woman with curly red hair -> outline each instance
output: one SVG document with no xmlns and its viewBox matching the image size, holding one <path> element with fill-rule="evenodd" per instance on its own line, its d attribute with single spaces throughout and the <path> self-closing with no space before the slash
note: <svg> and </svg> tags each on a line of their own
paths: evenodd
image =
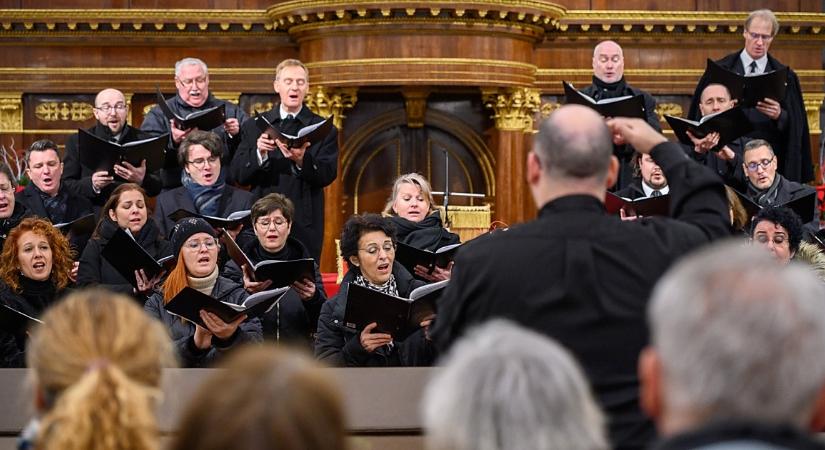
<svg viewBox="0 0 825 450">
<path fill-rule="evenodd" d="M 39 317 L 45 309 L 61 296 L 71 282 L 70 273 L 73 264 L 72 253 L 68 240 L 49 221 L 38 218 L 26 218 L 9 233 L 0 256 L 0 303 L 33 317 Z M 8 330 L 0 330 L 0 367 L 24 367 L 26 334 L 17 334 Z"/>
</svg>

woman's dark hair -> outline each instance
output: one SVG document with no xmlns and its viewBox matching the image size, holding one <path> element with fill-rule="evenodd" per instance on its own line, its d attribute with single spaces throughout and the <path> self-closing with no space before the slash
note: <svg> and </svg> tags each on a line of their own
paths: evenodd
<svg viewBox="0 0 825 450">
<path fill-rule="evenodd" d="M 12 188 L 16 188 L 18 184 L 16 179 L 11 170 L 10 166 L 4 163 L 0 162 L 0 173 L 5 174 L 9 180 Z"/>
<path fill-rule="evenodd" d="M 141 193 L 146 206 L 148 209 L 148 199 L 145 191 L 142 187 L 135 183 L 124 183 L 115 188 L 101 210 L 100 214 L 100 218 L 92 236 L 92 239 L 100 239 L 100 231 L 102 224 L 106 221 L 111 221 L 109 215 L 109 211 L 117 210 L 116 209 L 123 193 L 130 191 L 137 191 Z M 147 209 L 147 221 L 152 220 Z"/>
<path fill-rule="evenodd" d="M 396 243 L 395 229 L 394 225 L 387 219 L 378 214 L 369 213 L 361 215 L 353 215 L 348 219 L 343 228 L 340 242 L 341 256 L 347 263 L 350 270 L 354 268 L 348 258 L 357 255 L 359 240 L 364 234 L 375 231 L 382 231 Z"/>
<path fill-rule="evenodd" d="M 765 207 L 760 210 L 754 218 L 752 222 L 750 236 L 753 238 L 756 226 L 763 221 L 768 221 L 781 226 L 785 228 L 788 233 L 789 247 L 792 254 L 797 253 L 803 234 L 803 225 L 801 220 L 797 214 L 791 209 L 783 207 Z"/>
<path fill-rule="evenodd" d="M 184 139 L 179 146 L 177 156 L 178 162 L 181 167 L 186 166 L 189 158 L 188 153 L 191 146 L 196 145 L 200 145 L 210 151 L 211 156 L 222 157 L 223 147 L 223 143 L 218 135 L 210 131 L 192 130 Z"/>
<path fill-rule="evenodd" d="M 268 215 L 278 210 L 280 210 L 282 214 L 288 223 L 292 223 L 293 214 L 295 209 L 293 203 L 290 199 L 279 193 L 271 193 L 257 200 L 252 206 L 250 219 L 253 224 L 257 221 L 258 218 Z"/>
</svg>

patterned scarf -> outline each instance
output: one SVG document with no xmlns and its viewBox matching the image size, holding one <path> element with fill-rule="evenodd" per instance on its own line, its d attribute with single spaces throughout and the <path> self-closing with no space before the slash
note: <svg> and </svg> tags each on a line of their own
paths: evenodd
<svg viewBox="0 0 825 450">
<path fill-rule="evenodd" d="M 193 181 L 185 170 L 181 172 L 181 182 L 190 195 L 196 208 L 196 212 L 200 214 L 212 216 L 217 216 L 220 200 L 225 184 L 225 173 L 222 169 L 218 178 L 214 184 L 210 186 L 203 186 Z"/>
<path fill-rule="evenodd" d="M 67 203 L 68 197 L 65 190 L 60 190 L 56 196 L 52 197 L 45 193 L 35 186 L 34 187 L 40 196 L 49 219 L 54 224 L 62 223 L 66 222 L 67 208 Z"/>
<path fill-rule="evenodd" d="M 774 205 L 779 192 L 780 175 L 776 173 L 773 183 L 765 190 L 760 190 L 753 185 L 749 180 L 748 185 L 748 194 L 753 199 L 761 206 L 765 207 Z"/>
<path fill-rule="evenodd" d="M 397 284 L 395 279 L 394 274 L 391 274 L 389 279 L 384 284 L 378 285 L 372 283 L 365 278 L 362 274 L 358 274 L 353 282 L 358 285 L 377 291 L 394 296 L 398 296 L 398 291 Z"/>
</svg>

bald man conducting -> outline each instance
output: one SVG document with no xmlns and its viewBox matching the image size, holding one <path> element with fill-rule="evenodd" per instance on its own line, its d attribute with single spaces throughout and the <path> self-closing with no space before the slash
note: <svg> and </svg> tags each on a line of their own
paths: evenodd
<svg viewBox="0 0 825 450">
<path fill-rule="evenodd" d="M 113 190 L 119 185 L 125 182 L 131 182 L 142 186 L 149 196 L 155 196 L 160 193 L 162 186 L 159 172 L 147 173 L 145 162 L 140 166 L 133 166 L 125 161 L 114 166 L 114 177 L 105 171 L 96 172 L 82 165 L 79 160 L 78 135 L 76 134 L 67 139 L 64 161 L 64 169 L 61 180 L 70 191 L 91 201 L 95 206 L 102 207 Z M 97 123 L 87 131 L 105 140 L 121 144 L 151 138 L 151 135 L 130 126 L 126 123 L 128 107 L 124 94 L 117 89 L 105 89 L 97 94 L 93 111 Z"/>
<path fill-rule="evenodd" d="M 620 449 L 643 448 L 654 436 L 654 428 L 639 409 L 636 358 L 649 340 L 645 316 L 647 299 L 655 283 L 673 261 L 689 251 L 729 233 L 727 200 L 721 179 L 710 170 L 687 157 L 678 144 L 671 143 L 641 119 L 615 119 L 607 122 L 590 108 L 566 104 L 542 123 L 534 148 L 527 160 L 527 181 L 540 212 L 537 220 L 467 242 L 458 255 L 449 285 L 438 306 L 438 314 L 431 334 L 441 352 L 445 350 L 471 326 L 494 317 L 505 317 L 556 339 L 571 350 L 581 363 L 609 419 L 612 444 Z M 612 148 L 613 143 L 632 145 L 638 151 L 651 156 L 670 182 L 671 217 L 652 217 L 629 222 L 607 214 L 604 206 L 605 190 L 615 181 L 619 165 Z"/>
</svg>

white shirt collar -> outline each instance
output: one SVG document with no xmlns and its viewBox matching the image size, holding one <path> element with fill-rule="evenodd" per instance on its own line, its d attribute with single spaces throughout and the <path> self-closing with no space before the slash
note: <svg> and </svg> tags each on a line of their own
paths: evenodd
<svg viewBox="0 0 825 450">
<path fill-rule="evenodd" d="M 742 62 L 744 70 L 746 76 L 750 75 L 750 71 L 749 67 L 751 63 L 754 59 L 743 49 L 740 54 L 740 59 Z M 765 72 L 766 68 L 768 62 L 767 53 L 757 60 L 755 59 L 757 66 L 755 74 L 762 74 Z"/>
<path fill-rule="evenodd" d="M 654 190 L 657 190 L 649 186 L 646 182 L 642 181 L 642 187 L 645 194 L 645 197 L 650 197 Z M 663 195 L 665 195 L 669 193 L 669 186 L 666 186 L 658 190 Z"/>
<path fill-rule="evenodd" d="M 289 114 L 292 114 L 294 118 L 299 114 L 300 114 L 301 110 L 297 111 L 299 112 L 293 113 L 287 112 L 282 103 L 279 108 L 279 111 L 281 120 L 282 120 L 286 119 Z M 302 107 L 300 108 L 303 108 L 303 104 Z"/>
</svg>

